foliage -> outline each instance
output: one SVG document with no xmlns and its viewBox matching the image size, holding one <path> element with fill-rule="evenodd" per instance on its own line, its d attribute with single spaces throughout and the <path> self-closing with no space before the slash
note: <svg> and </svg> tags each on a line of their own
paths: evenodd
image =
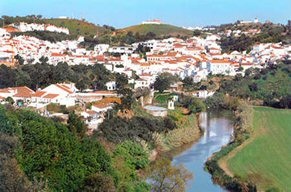
<svg viewBox="0 0 291 192">
<path fill-rule="evenodd" d="M 171 83 L 177 82 L 177 77 L 172 75 L 172 74 L 164 72 L 159 75 L 158 76 L 155 81 L 154 84 L 154 89 L 159 91 L 161 93 L 165 91 L 166 89 L 170 88 Z"/>
<path fill-rule="evenodd" d="M 118 144 L 114 152 L 113 153 L 113 159 L 115 167 L 116 168 L 118 172 L 118 176 L 120 183 L 118 187 L 119 191 L 149 191 L 149 185 L 138 179 L 137 172 L 136 173 L 137 170 L 146 168 L 149 164 L 148 155 L 147 153 L 140 144 L 132 141 L 126 141 L 119 144 Z"/>
<path fill-rule="evenodd" d="M 56 19 L 52 18 L 54 19 L 44 19 L 44 22 L 47 23 L 55 25 L 59 27 L 64 27 L 69 29 L 70 33 L 70 35 L 76 38 L 79 36 L 83 36 L 85 37 L 92 38 L 95 36 L 101 36 L 105 34 L 111 33 L 111 30 L 101 26 L 96 25 L 92 23 L 88 22 L 84 20 L 72 19 Z"/>
<path fill-rule="evenodd" d="M 12 33 L 12 36 L 20 36 L 20 35 L 36 37 L 37 38 L 45 41 L 49 41 L 53 43 L 66 40 L 72 40 L 73 38 L 71 36 L 64 33 L 60 33 L 48 31 L 29 31 L 25 32 L 16 32 Z M 20 63 L 21 59 L 20 61 L 18 57 L 19 64 L 22 64 Z"/>
<path fill-rule="evenodd" d="M 20 66 L 16 69 L 7 67 L 8 66 L 2 65 L 0 67 L 0 88 L 20 86 L 27 86 L 35 90 L 39 88 L 42 88 L 55 83 L 71 82 L 76 83 L 77 88 L 82 90 L 88 88 L 95 90 L 103 90 L 106 88 L 105 83 L 113 78 L 109 71 L 107 71 L 103 65 L 98 64 L 90 66 L 82 65 L 78 65 L 70 66 L 66 63 L 59 62 L 56 66 L 47 64 L 47 58 L 40 58 L 40 63 L 33 65 L 26 65 Z"/>
<path fill-rule="evenodd" d="M 89 192 L 115 192 L 116 190 L 112 177 L 105 175 L 104 175 L 100 173 L 96 173 L 87 177 L 84 182 L 84 186 L 82 190 L 82 191 Z"/>
<path fill-rule="evenodd" d="M 61 105 L 53 103 L 49 103 L 51 104 L 47 105 L 47 109 L 49 112 L 60 113 L 69 114 L 69 110 L 67 109 L 65 105 Z"/>
<path fill-rule="evenodd" d="M 75 112 L 70 112 L 69 114 L 69 118 L 67 123 L 68 125 L 68 129 L 74 134 L 81 138 L 84 137 L 87 130 L 87 128 L 85 124 L 81 118 L 81 117 L 75 114 Z"/>
<path fill-rule="evenodd" d="M 234 36 L 232 33 L 232 35 L 228 37 L 224 36 L 220 41 L 221 43 L 221 47 L 223 52 L 242 51 L 250 51 L 252 47 L 256 43 L 271 43 L 286 42 L 290 41 L 290 35 L 288 38 L 288 31 L 286 26 L 273 24 L 271 23 L 266 23 L 264 24 L 258 24 L 241 26 L 237 25 L 222 26 L 220 30 L 228 29 L 233 30 L 239 30 L 246 31 L 249 29 L 256 29 L 261 30 L 261 32 L 257 34 L 253 35 L 247 35 L 243 34 L 239 36 Z"/>
<path fill-rule="evenodd" d="M 171 165 L 171 161 L 169 159 L 163 158 L 158 160 L 150 167 L 149 172 L 149 178 L 152 185 L 152 191 L 156 191 L 160 192 L 164 191 L 175 192 L 180 192 L 185 191 L 186 187 L 186 184 L 188 180 L 192 179 L 192 174 L 189 172 L 182 166 L 175 166 Z"/>
<path fill-rule="evenodd" d="M 148 155 L 144 150 L 141 145 L 136 143 L 132 141 L 125 141 L 117 146 L 114 152 L 114 157 L 119 156 L 124 158 L 126 162 L 129 167 L 133 167 L 135 169 L 142 169 L 146 167 L 149 164 Z"/>
<path fill-rule="evenodd" d="M 246 99 L 249 98 L 254 100 L 258 99 L 263 101 L 265 105 L 282 108 L 291 108 L 291 97 L 290 95 L 291 91 L 291 87 L 289 82 L 291 81 L 290 70 L 290 64 L 284 64 L 283 62 L 276 65 L 271 65 L 264 69 L 260 70 L 251 68 L 245 71 L 245 78 L 239 78 L 237 77 L 231 80 L 226 80 L 222 81 L 219 93 L 229 94 L 230 96 L 242 98 Z"/>
<path fill-rule="evenodd" d="M 204 103 L 201 99 L 187 96 L 182 96 L 184 97 L 180 97 L 179 101 L 182 105 L 183 107 L 187 108 L 190 112 L 194 113 L 198 113 L 206 110 L 206 107 Z"/>
<path fill-rule="evenodd" d="M 234 36 L 227 37 L 223 37 L 221 40 L 221 47 L 223 52 L 241 51 L 239 52 L 241 52 L 251 48 L 254 43 L 251 37 L 248 36 L 244 34 L 238 37 L 232 37 Z"/>
<path fill-rule="evenodd" d="M 18 175 L 22 172 L 16 171 L 18 165 L 27 176 L 30 181 L 35 181 L 40 182 L 45 179 L 50 190 L 55 191 L 77 191 L 83 188 L 84 181 L 94 174 L 99 173 L 105 177 L 104 180 L 110 179 L 117 183 L 116 175 L 111 162 L 111 158 L 97 140 L 84 137 L 80 138 L 70 132 L 67 126 L 49 119 L 42 117 L 35 113 L 28 110 L 17 110 L 6 108 L 0 105 L 0 115 L 1 129 L 1 134 L 9 134 L 19 141 L 18 145 L 12 144 L 13 148 L 11 151 L 13 155 L 11 158 L 16 158 L 18 163 L 11 165 L 11 169 L 8 167 L 6 168 Z M 19 185 L 21 185 L 21 179 L 24 177 L 19 177 Z"/>
<path fill-rule="evenodd" d="M 115 143 L 119 143 L 127 140 L 131 140 L 135 141 L 144 140 L 150 143 L 154 142 L 153 135 L 156 131 L 158 133 L 167 132 L 175 127 L 174 126 L 166 127 L 169 122 L 163 120 L 158 118 L 152 117 L 147 117 L 135 116 L 130 119 L 123 119 L 119 117 L 114 117 L 107 119 L 100 125 L 100 129 L 98 133 L 104 136 L 108 140 Z"/>
</svg>

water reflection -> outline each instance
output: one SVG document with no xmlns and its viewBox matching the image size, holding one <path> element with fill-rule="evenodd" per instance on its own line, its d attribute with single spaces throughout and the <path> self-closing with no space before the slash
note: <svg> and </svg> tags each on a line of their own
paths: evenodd
<svg viewBox="0 0 291 192">
<path fill-rule="evenodd" d="M 204 192 L 206 191 L 209 192 L 223 191 L 224 190 L 217 185 L 213 184 L 211 179 L 211 175 L 204 170 L 204 164 L 209 157 L 215 152 L 219 150 L 223 145 L 227 144 L 230 140 L 233 130 L 231 114 L 224 112 L 218 112 L 214 113 L 202 113 L 200 117 L 200 126 L 204 131 L 203 135 L 198 142 L 184 147 L 171 152 L 171 154 L 173 157 L 172 163 L 176 165 L 178 164 L 182 164 L 194 175 L 193 180 L 189 181 L 188 184 L 187 191 Z"/>
</svg>

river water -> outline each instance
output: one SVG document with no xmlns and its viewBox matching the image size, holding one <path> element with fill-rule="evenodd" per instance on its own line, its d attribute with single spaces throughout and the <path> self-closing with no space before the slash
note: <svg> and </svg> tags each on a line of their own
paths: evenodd
<svg viewBox="0 0 291 192">
<path fill-rule="evenodd" d="M 204 169 L 204 165 L 207 159 L 215 152 L 219 151 L 221 147 L 225 145 L 230 141 L 233 130 L 233 125 L 232 116 L 230 112 L 210 112 L 206 113 L 201 113 L 200 118 L 200 125 L 204 132 L 200 139 L 196 142 L 190 145 L 181 148 L 171 152 L 171 156 L 173 156 L 172 164 L 176 165 L 181 164 L 189 171 L 193 174 L 193 179 L 187 183 L 187 191 L 192 192 L 216 192 L 225 191 L 220 186 L 213 183 L 211 179 L 211 175 L 206 171 Z"/>
</svg>

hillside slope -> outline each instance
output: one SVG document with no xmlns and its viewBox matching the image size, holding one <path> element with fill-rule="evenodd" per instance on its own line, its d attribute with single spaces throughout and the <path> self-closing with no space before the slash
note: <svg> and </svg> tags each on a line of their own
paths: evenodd
<svg viewBox="0 0 291 192">
<path fill-rule="evenodd" d="M 69 29 L 71 35 L 76 37 L 77 36 L 79 35 L 93 37 L 98 34 L 99 35 L 103 34 L 107 32 L 111 32 L 109 30 L 103 27 L 95 25 L 95 24 L 80 20 L 74 19 L 63 19 L 53 18 L 51 19 L 43 19 L 44 23 L 47 23 L 52 24 L 59 27 L 64 27 Z"/>
<path fill-rule="evenodd" d="M 158 24 L 160 25 L 154 24 L 142 24 L 140 25 L 136 25 L 120 29 L 120 31 L 127 32 L 132 31 L 130 32 L 137 33 L 137 31 L 140 35 L 144 35 L 150 32 L 151 32 L 155 33 L 157 37 L 168 36 L 179 36 L 177 35 L 184 36 L 192 36 L 193 32 L 192 31 L 175 26 L 166 24 Z"/>
</svg>

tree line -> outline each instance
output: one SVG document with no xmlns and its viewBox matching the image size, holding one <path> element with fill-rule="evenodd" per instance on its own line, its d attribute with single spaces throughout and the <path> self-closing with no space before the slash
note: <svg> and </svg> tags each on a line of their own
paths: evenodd
<svg viewBox="0 0 291 192">
<path fill-rule="evenodd" d="M 11 68 L 4 65 L 0 65 L 0 88 L 20 86 L 27 86 L 35 90 L 39 88 L 43 88 L 51 84 L 57 83 L 70 82 L 75 83 L 76 87 L 81 90 L 89 89 L 98 90 L 102 90 L 106 89 L 105 83 L 115 78 L 113 73 L 112 75 L 104 66 L 99 64 L 86 66 L 87 65 L 79 65 L 69 66 L 67 63 L 63 62 L 58 63 L 56 66 L 48 64 L 48 59 L 43 57 L 40 60 L 40 62 L 33 65 L 30 64 L 26 65 L 21 65 L 15 68 Z"/>
</svg>

